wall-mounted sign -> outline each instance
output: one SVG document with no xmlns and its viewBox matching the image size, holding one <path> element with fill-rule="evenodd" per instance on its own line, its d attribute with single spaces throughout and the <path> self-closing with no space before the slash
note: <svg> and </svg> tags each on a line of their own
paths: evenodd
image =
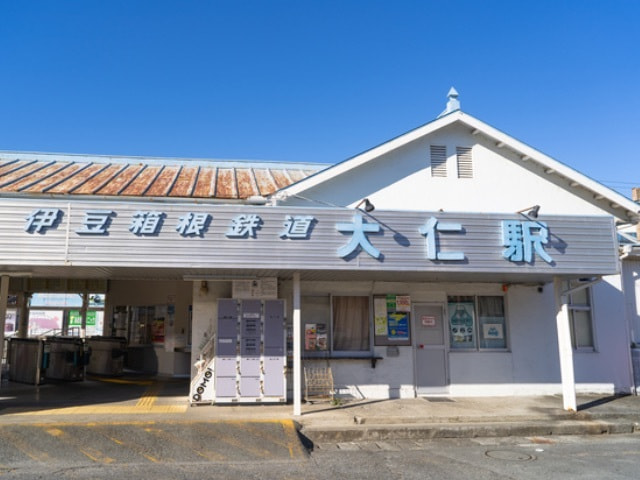
<svg viewBox="0 0 640 480">
<path fill-rule="evenodd" d="M 408 211 L 376 211 L 368 214 L 350 209 L 236 205 L 177 204 L 111 201 L 69 201 L 25 199 L 7 199 L 0 206 L 1 223 L 0 234 L 21 244 L 21 250 L 0 252 L 0 263 L 7 265 L 35 265 L 217 268 L 221 269 L 336 270 L 477 273 L 571 275 L 616 274 L 620 269 L 612 217 L 551 216 L 533 222 L 514 214 L 485 214 Z M 583 242 L 586 234 L 590 240 L 588 246 Z M 400 311 L 406 308 L 400 299 Z"/>
<path fill-rule="evenodd" d="M 421 318 L 421 325 L 424 327 L 435 327 L 436 325 L 436 317 L 423 315 Z"/>
<path fill-rule="evenodd" d="M 385 297 L 378 296 L 374 297 L 374 333 L 375 345 L 410 345 L 410 297 L 405 295 L 388 295 Z"/>
<path fill-rule="evenodd" d="M 271 277 L 267 278 L 242 280 L 234 280 L 232 284 L 232 297 L 238 299 L 247 299 L 251 298 L 260 299 L 276 299 L 278 294 L 278 279 L 275 277 Z"/>
</svg>

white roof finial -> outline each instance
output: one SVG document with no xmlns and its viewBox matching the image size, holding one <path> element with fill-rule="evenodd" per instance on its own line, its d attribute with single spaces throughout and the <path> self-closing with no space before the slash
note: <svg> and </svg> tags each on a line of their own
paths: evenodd
<svg viewBox="0 0 640 480">
<path fill-rule="evenodd" d="M 448 101 L 445 110 L 437 117 L 439 118 L 455 111 L 460 110 L 460 102 L 458 99 L 459 94 L 454 87 L 451 87 L 448 93 Z"/>
</svg>

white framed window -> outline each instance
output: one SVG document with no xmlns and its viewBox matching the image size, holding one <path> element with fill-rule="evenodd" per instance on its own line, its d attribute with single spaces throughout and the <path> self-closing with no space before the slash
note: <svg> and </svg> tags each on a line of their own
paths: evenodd
<svg viewBox="0 0 640 480">
<path fill-rule="evenodd" d="M 486 350 L 508 350 L 508 335 L 504 300 L 504 296 L 448 296 L 448 314 L 450 338 L 450 349 L 455 350 L 479 351 Z"/>
<path fill-rule="evenodd" d="M 303 346 L 305 355 L 312 356 L 365 356 L 371 354 L 371 300 L 369 296 L 351 296 L 326 295 L 322 296 L 301 296 Z"/>
<path fill-rule="evenodd" d="M 591 287 L 586 287 L 569 295 L 568 302 L 569 319 L 572 343 L 573 348 L 577 350 L 594 351 L 596 347 L 594 335 L 592 308 L 592 291 Z M 577 284 L 570 282 L 565 282 L 565 289 L 575 288 Z"/>
<path fill-rule="evenodd" d="M 82 324 L 83 305 L 87 306 L 84 310 L 86 330 L 86 336 L 103 335 L 105 293 L 66 293 L 34 292 L 29 300 L 28 329 L 28 334 L 31 338 L 47 334 L 53 334 L 64 333 L 70 335 L 79 335 Z"/>
</svg>

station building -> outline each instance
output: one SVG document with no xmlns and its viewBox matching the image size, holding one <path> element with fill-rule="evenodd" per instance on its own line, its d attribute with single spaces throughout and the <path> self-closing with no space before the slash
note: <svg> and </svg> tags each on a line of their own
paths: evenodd
<svg viewBox="0 0 640 480">
<path fill-rule="evenodd" d="M 640 341 L 639 282 L 640 246 L 630 231 L 640 218 L 640 205 L 461 110 L 457 92 L 452 89 L 444 112 L 426 124 L 342 162 L 327 165 L 313 164 L 113 157 L 6 152 L 0 154 L 0 318 L 6 318 L 4 331 L 13 338 L 53 336 L 121 339 L 125 370 L 191 378 L 190 401 L 197 404 L 291 402 L 297 414 L 311 380 L 304 372 L 330 371 L 333 395 L 353 399 L 411 398 L 417 396 L 478 396 L 563 394 L 565 408 L 576 410 L 576 393 L 635 393 L 633 344 Z"/>
</svg>

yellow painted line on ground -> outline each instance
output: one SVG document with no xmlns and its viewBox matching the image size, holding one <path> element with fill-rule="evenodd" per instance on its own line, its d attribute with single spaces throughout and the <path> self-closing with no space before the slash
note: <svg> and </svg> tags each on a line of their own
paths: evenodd
<svg viewBox="0 0 640 480">
<path fill-rule="evenodd" d="M 297 456 L 301 456 L 303 453 L 300 447 L 300 443 L 297 438 L 297 433 L 293 421 L 289 420 L 281 420 L 272 423 L 278 423 L 282 426 L 282 430 L 285 435 L 284 442 L 281 436 L 273 435 L 261 429 L 252 426 L 255 422 L 249 421 L 238 424 L 238 427 L 250 433 L 255 436 L 261 437 L 270 443 L 280 446 L 289 450 L 290 457 L 293 458 Z M 296 444 L 299 448 L 295 448 Z"/>
<path fill-rule="evenodd" d="M 199 456 L 200 456 L 209 460 L 222 461 L 229 459 L 225 456 L 213 451 L 201 448 L 203 445 L 197 445 L 193 442 L 188 441 L 181 437 L 178 437 L 158 428 L 147 427 L 144 430 L 149 433 L 159 437 L 164 440 L 173 444 L 177 444 L 190 450 Z"/>
<path fill-rule="evenodd" d="M 153 463 L 158 463 L 161 461 L 159 459 L 153 456 L 148 454 L 147 452 L 140 448 L 138 444 L 129 443 L 125 440 L 120 439 L 107 434 L 100 429 L 99 425 L 96 429 L 97 432 L 118 445 L 124 448 L 128 448 L 134 452 L 142 456 Z"/>
<path fill-rule="evenodd" d="M 78 449 L 83 454 L 96 463 L 109 464 L 115 462 L 115 459 L 107 456 L 98 450 L 80 442 L 79 440 L 61 429 L 54 427 L 52 428 L 46 428 L 45 431 L 52 436 L 57 438 L 64 443 Z"/>
<path fill-rule="evenodd" d="M 184 413 L 187 409 L 189 405 L 175 405 L 125 406 L 111 405 L 113 406 L 89 406 L 67 407 L 42 410 L 27 410 L 20 408 L 14 408 L 5 410 L 5 415 L 25 416 L 52 415 L 80 415 L 103 414 L 117 414 L 115 415 L 128 414 L 159 413 L 157 414 Z"/>
<path fill-rule="evenodd" d="M 265 449 L 259 448 L 250 447 L 245 443 L 231 436 L 223 435 L 213 437 L 212 435 L 212 440 L 220 441 L 228 444 L 243 451 L 250 453 L 256 457 L 265 458 L 271 457 L 272 455 L 270 451 Z M 202 429 L 202 425 L 197 424 L 192 425 L 197 429 L 206 433 L 212 434 L 207 430 Z"/>
<path fill-rule="evenodd" d="M 97 377 L 88 376 L 86 380 L 98 381 L 98 382 L 118 384 L 131 385 L 135 385 L 148 386 L 153 384 L 155 382 L 152 380 L 131 380 L 115 378 L 111 378 Z"/>
<path fill-rule="evenodd" d="M 34 461 L 45 463 L 51 461 L 51 457 L 45 452 L 33 448 L 32 444 L 14 434 L 3 429 L 0 429 L 0 437 L 6 440 L 15 447 Z"/>
<path fill-rule="evenodd" d="M 294 423 L 292 420 L 286 420 L 282 422 L 282 426 L 285 432 L 287 439 L 287 444 L 291 458 L 296 458 L 304 457 L 305 453 L 300 440 Z"/>
<path fill-rule="evenodd" d="M 155 383 L 150 385 L 144 393 L 137 403 L 136 407 L 148 408 L 152 408 L 156 401 L 158 393 L 162 390 L 163 385 L 160 383 Z"/>
</svg>

